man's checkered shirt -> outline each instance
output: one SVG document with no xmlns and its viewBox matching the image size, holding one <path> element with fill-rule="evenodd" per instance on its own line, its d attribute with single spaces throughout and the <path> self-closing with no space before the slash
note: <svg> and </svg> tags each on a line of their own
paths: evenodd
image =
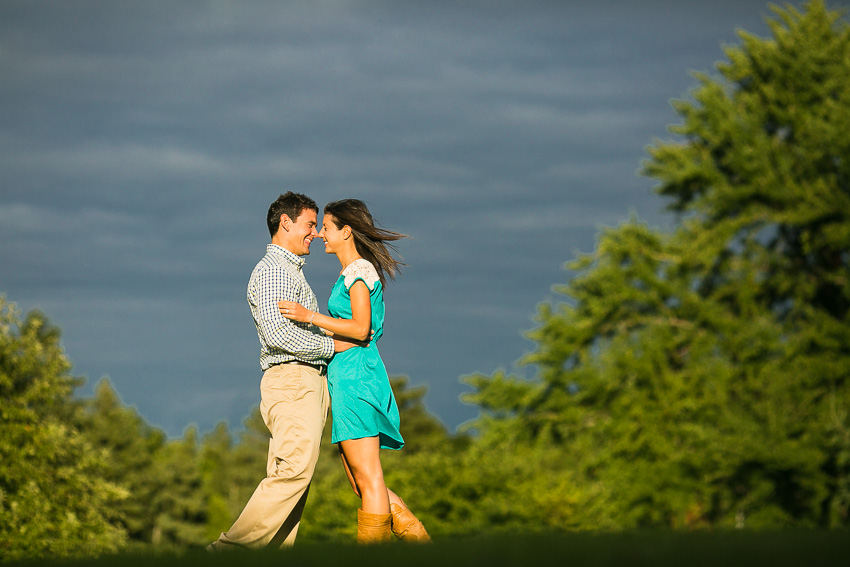
<svg viewBox="0 0 850 567">
<path fill-rule="evenodd" d="M 324 335 L 318 327 L 306 323 L 294 322 L 280 315 L 277 303 L 281 300 L 294 301 L 315 312 L 318 308 L 318 300 L 301 272 L 304 262 L 302 258 L 275 244 L 269 244 L 265 255 L 255 267 L 250 278 L 247 291 L 247 298 L 256 326 L 261 347 L 260 364 L 264 371 L 273 365 L 294 360 L 326 365 L 334 353 L 333 339 Z"/>
</svg>

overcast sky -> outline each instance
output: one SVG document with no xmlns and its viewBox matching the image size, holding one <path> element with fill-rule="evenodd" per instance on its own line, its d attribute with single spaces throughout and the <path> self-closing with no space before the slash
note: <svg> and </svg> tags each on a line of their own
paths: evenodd
<svg viewBox="0 0 850 567">
<path fill-rule="evenodd" d="M 0 292 L 24 311 L 39 308 L 60 328 L 74 374 L 88 379 L 77 395 L 86 396 L 107 375 L 125 404 L 136 407 L 148 422 L 177 437 L 192 423 L 205 432 L 223 420 L 236 430 L 259 400 L 258 340 L 245 297 L 246 284 L 269 239 L 264 220 L 269 203 L 288 189 L 308 194 L 320 205 L 339 198 L 364 198 L 381 225 L 413 236 L 399 245 L 408 268 L 386 292 L 387 320 L 380 348 L 390 375 L 406 374 L 414 385 L 427 385 L 426 406 L 452 429 L 477 413 L 459 400 L 464 375 L 501 369 L 532 377 L 535 370 L 515 363 L 535 346 L 522 335 L 534 327 L 537 304 L 561 300 L 551 287 L 568 279 L 563 265 L 579 252 L 592 252 L 599 228 L 620 224 L 633 213 L 654 227 L 668 226 L 674 221 L 639 170 L 653 141 L 670 138 L 668 126 L 679 121 L 669 103 L 696 86 L 692 71 L 714 72 L 725 45 L 738 43 L 738 28 L 765 35 L 768 4 L 761 1 L 360 1 L 258 1 L 0 1 Z M 317 240 L 304 270 L 323 308 L 340 265 Z"/>
</svg>

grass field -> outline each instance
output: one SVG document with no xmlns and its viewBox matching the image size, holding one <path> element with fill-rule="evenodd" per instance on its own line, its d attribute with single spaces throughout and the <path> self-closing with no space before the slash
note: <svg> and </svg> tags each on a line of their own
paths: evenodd
<svg viewBox="0 0 850 567">
<path fill-rule="evenodd" d="M 300 567 L 347 565 L 352 567 L 398 565 L 406 567 L 503 566 L 568 566 L 665 567 L 669 566 L 716 567 L 767 565 L 771 567 L 796 566 L 815 567 L 850 566 L 850 532 L 793 531 L 789 532 L 706 532 L 695 533 L 663 532 L 606 534 L 582 534 L 487 537 L 442 540 L 429 545 L 407 545 L 397 542 L 382 546 L 364 546 L 332 544 L 300 544 L 288 550 L 210 554 L 200 550 L 178 554 L 130 554 L 97 558 L 61 561 L 45 559 L 2 564 L 26 566 L 56 565 L 104 567 L 171 566 L 178 567 L 212 566 L 267 567 L 273 565 Z"/>
</svg>

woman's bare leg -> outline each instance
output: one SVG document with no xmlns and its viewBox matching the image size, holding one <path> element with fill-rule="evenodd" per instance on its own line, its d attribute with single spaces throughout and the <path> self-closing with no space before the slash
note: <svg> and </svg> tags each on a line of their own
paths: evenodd
<svg viewBox="0 0 850 567">
<path fill-rule="evenodd" d="M 337 445 L 341 459 L 346 475 L 355 494 L 360 498 L 360 493 L 357 486 L 343 451 L 341 445 Z M 398 495 L 388 488 L 387 491 L 390 505 L 395 504 L 404 508 L 408 508 L 404 502 Z"/>
<path fill-rule="evenodd" d="M 392 532 L 401 539 L 416 542 L 427 542 L 432 541 L 423 525 L 409 509 L 400 497 L 385 485 L 379 459 L 371 454 L 379 452 L 379 443 L 355 443 L 363 439 L 339 443 L 339 451 L 346 475 L 356 495 L 362 499 L 362 511 L 366 512 L 371 511 L 367 507 L 372 505 L 367 503 L 371 498 L 365 489 L 367 484 L 374 485 L 368 480 L 371 475 L 363 472 L 370 466 L 374 468 L 375 464 L 373 460 L 377 461 L 377 468 L 380 472 L 380 483 L 383 487 L 383 498 L 377 498 L 382 511 L 386 505 L 386 511 L 391 512 L 393 516 L 391 526 Z M 369 490 L 380 492 L 381 488 L 375 485 Z M 358 463 L 367 463 L 367 468 L 357 467 Z M 359 486 L 363 486 L 364 490 L 360 490 Z M 378 438 L 368 438 L 376 441 Z"/>
<path fill-rule="evenodd" d="M 390 514 L 390 502 L 388 490 L 385 484 L 379 455 L 380 449 L 379 437 L 366 438 L 346 440 L 339 443 L 340 449 L 349 479 L 362 501 L 361 507 L 364 512 L 375 514 Z"/>
<path fill-rule="evenodd" d="M 342 448 L 342 444 L 337 444 L 339 453 L 346 475 L 353 490 L 357 497 L 361 497 L 359 490 L 354 479 Z"/>
</svg>

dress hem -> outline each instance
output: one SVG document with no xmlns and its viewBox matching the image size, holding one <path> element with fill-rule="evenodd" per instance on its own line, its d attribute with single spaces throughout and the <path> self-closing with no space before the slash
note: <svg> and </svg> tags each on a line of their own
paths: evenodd
<svg viewBox="0 0 850 567">
<path fill-rule="evenodd" d="M 361 436 L 351 437 L 344 439 L 332 439 L 332 444 L 337 444 L 344 441 L 374 437 L 379 437 L 380 441 L 380 449 L 398 450 L 402 449 L 405 443 L 394 438 L 383 434 L 376 434 L 370 435 L 366 434 Z M 386 444 L 386 440 L 394 442 L 392 445 Z"/>
</svg>

